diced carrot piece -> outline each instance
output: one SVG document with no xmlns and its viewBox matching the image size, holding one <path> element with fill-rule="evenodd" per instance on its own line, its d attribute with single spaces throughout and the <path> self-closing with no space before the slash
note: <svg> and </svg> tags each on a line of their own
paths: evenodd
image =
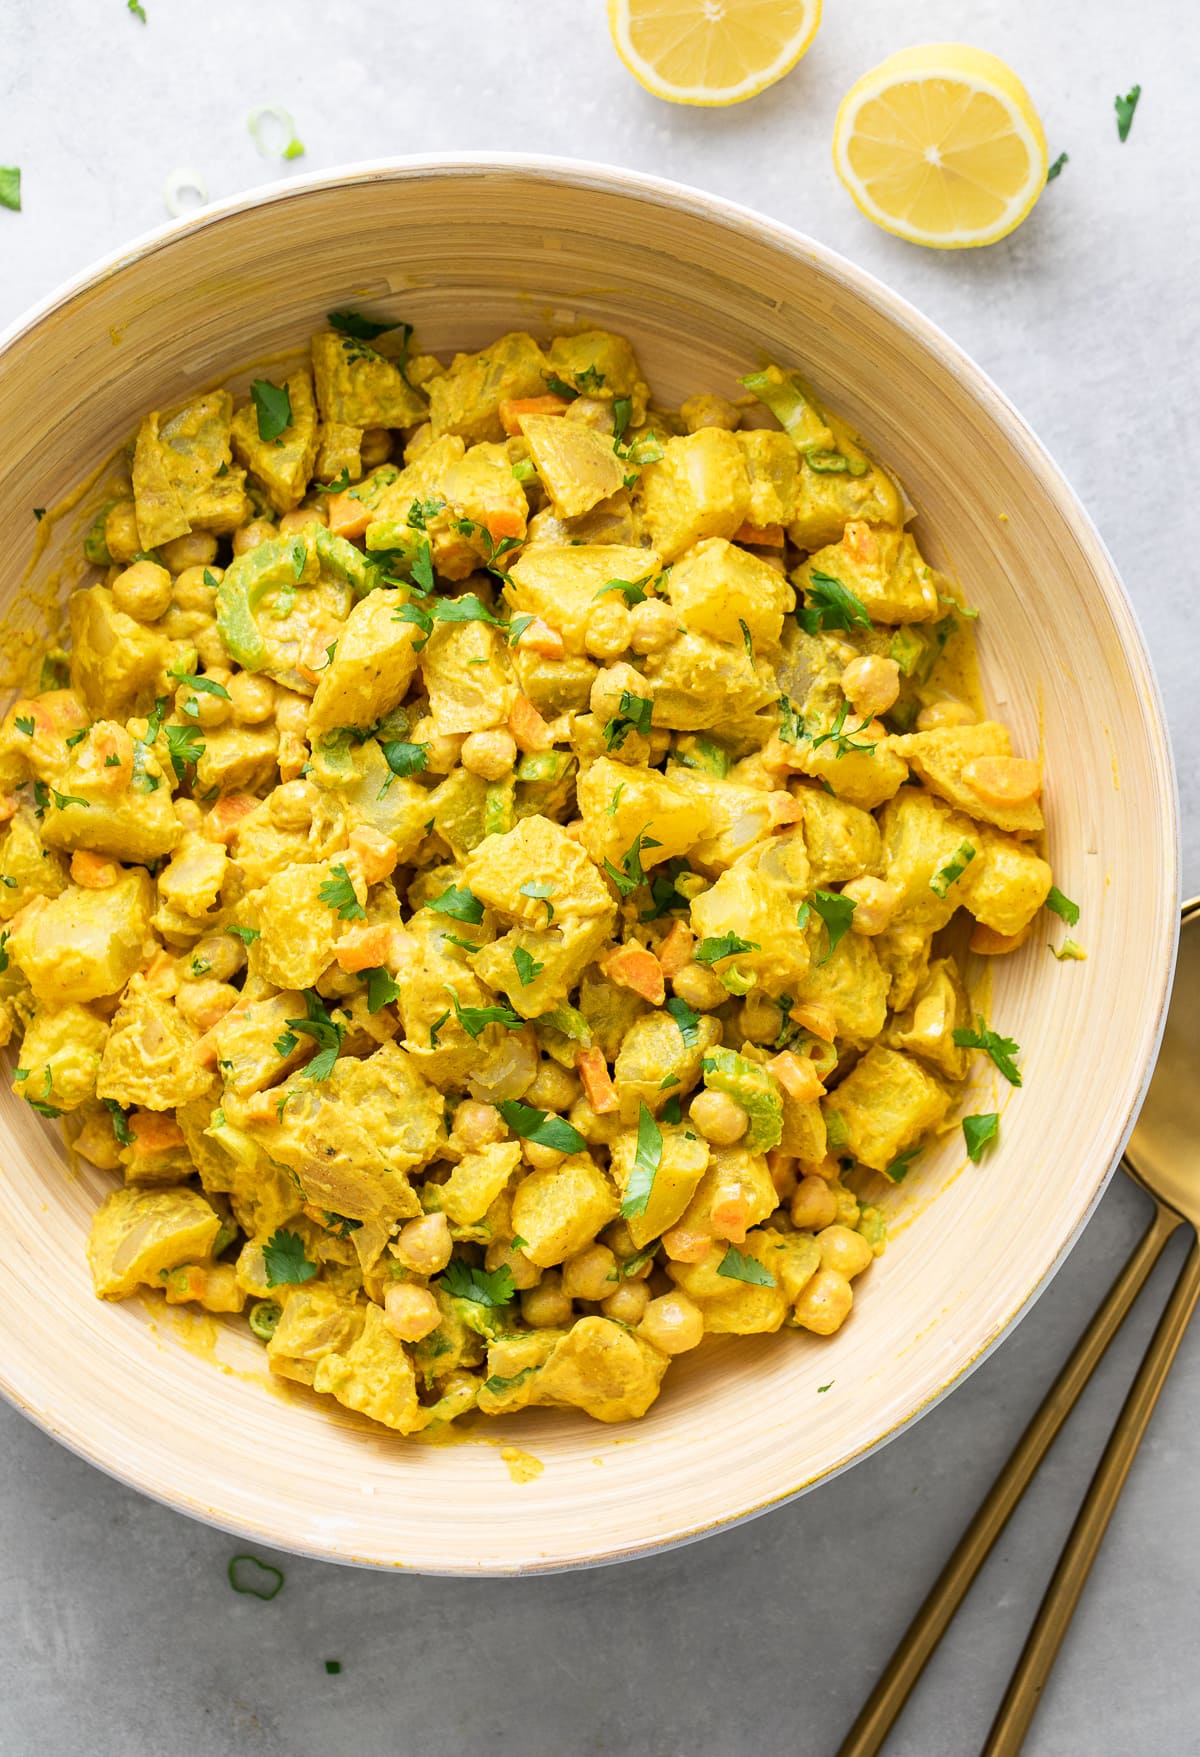
<svg viewBox="0 0 1200 1757">
<path fill-rule="evenodd" d="M 515 507 L 498 507 L 486 510 L 482 521 L 494 542 L 498 542 L 506 538 L 524 538 L 526 531 L 526 518 L 524 512 Z M 503 565 L 508 566 L 508 559 L 506 555 Z"/>
<path fill-rule="evenodd" d="M 807 1003 L 794 1008 L 790 1016 L 793 1021 L 816 1037 L 827 1043 L 832 1043 L 836 1036 L 836 1026 L 832 1015 L 828 1009 L 819 1003 Z"/>
<path fill-rule="evenodd" d="M 521 633 L 513 645 L 522 649 L 527 649 L 549 659 L 562 659 L 565 650 L 563 638 L 560 632 L 539 618 L 535 618 Z"/>
<path fill-rule="evenodd" d="M 767 1062 L 766 1066 L 775 1076 L 788 1094 L 800 1103 L 812 1103 L 826 1091 L 819 1077 L 812 1061 L 807 1057 L 796 1056 L 792 1051 L 783 1051 Z"/>
<path fill-rule="evenodd" d="M 84 849 L 78 849 L 71 855 L 70 876 L 74 882 L 84 888 L 93 889 L 106 889 L 116 884 L 119 874 L 119 867 L 114 860 Z"/>
<path fill-rule="evenodd" d="M 231 793 L 218 800 L 204 821 L 203 832 L 206 839 L 229 844 L 235 836 L 241 819 L 256 808 L 260 802 L 254 795 L 242 793 Z"/>
<path fill-rule="evenodd" d="M 975 923 L 969 942 L 969 950 L 974 953 L 988 956 L 1001 955 L 1017 950 L 1027 941 L 1032 928 L 1032 921 L 1016 935 L 1004 935 L 981 923 Z"/>
<path fill-rule="evenodd" d="M 349 836 L 349 848 L 356 857 L 367 885 L 377 883 L 391 874 L 397 863 L 397 845 L 389 836 L 370 825 L 360 824 L 352 829 Z"/>
<path fill-rule="evenodd" d="M 718 1188 L 711 1207 L 711 1222 L 715 1236 L 736 1244 L 744 1242 L 749 1223 L 750 1213 L 749 1201 L 741 1182 L 737 1181 Z"/>
<path fill-rule="evenodd" d="M 629 944 L 616 949 L 605 962 L 604 971 L 610 980 L 633 991 L 653 1005 L 661 1006 L 665 998 L 664 972 L 658 958 L 646 949 L 635 944 Z"/>
<path fill-rule="evenodd" d="M 138 1150 L 146 1154 L 164 1151 L 184 1145 L 185 1135 L 173 1116 L 139 1109 L 132 1112 L 128 1119 L 128 1127 L 134 1138 Z"/>
<path fill-rule="evenodd" d="M 207 1272 L 202 1265 L 185 1265 L 170 1271 L 165 1281 L 164 1290 L 166 1304 L 179 1304 L 194 1300 L 202 1300 L 207 1290 Z"/>
<path fill-rule="evenodd" d="M 51 727 L 60 738 L 89 725 L 89 719 L 80 701 L 70 688 L 44 692 L 37 698 L 37 704 L 49 714 Z"/>
<path fill-rule="evenodd" d="M 41 699 L 19 699 L 13 704 L 5 718 L 5 731 L 11 735 L 15 734 L 24 745 L 25 736 L 16 725 L 17 719 L 33 720 L 34 730 L 30 743 L 41 737 L 54 738 L 56 729 L 53 715 Z"/>
<path fill-rule="evenodd" d="M 878 558 L 878 541 L 875 531 L 863 521 L 851 520 L 844 527 L 843 543 L 850 556 L 857 561 L 864 564 L 872 562 Z"/>
<path fill-rule="evenodd" d="M 340 968 L 349 973 L 354 973 L 388 964 L 393 948 L 393 926 L 389 923 L 366 924 L 350 928 L 339 938 L 335 951 L 335 958 Z"/>
<path fill-rule="evenodd" d="M 247 1118 L 257 1121 L 275 1120 L 281 1094 L 275 1089 L 268 1089 L 251 1095 L 243 1100 L 243 1108 Z"/>
<path fill-rule="evenodd" d="M 691 959 L 696 937 L 684 921 L 676 920 L 661 944 L 657 955 L 664 977 L 672 978 L 680 972 Z"/>
<path fill-rule="evenodd" d="M 505 433 L 510 436 L 517 436 L 521 433 L 520 416 L 529 414 L 554 415 L 564 413 L 568 406 L 567 400 L 552 394 L 542 396 L 516 399 L 503 399 L 499 405 L 499 417 Z"/>
<path fill-rule="evenodd" d="M 90 758 L 92 771 L 88 777 L 90 784 L 112 792 L 123 792 L 132 782 L 134 746 L 132 738 L 123 727 L 109 723 L 97 729 L 90 742 Z"/>
<path fill-rule="evenodd" d="M 348 489 L 327 498 L 327 518 L 330 531 L 346 539 L 353 540 L 364 536 L 371 519 L 370 509 Z"/>
<path fill-rule="evenodd" d="M 618 1108 L 619 1100 L 602 1051 L 598 1046 L 579 1050 L 576 1055 L 576 1065 L 586 1099 L 592 1110 L 598 1114 L 610 1113 Z"/>
<path fill-rule="evenodd" d="M 664 1233 L 661 1240 L 665 1253 L 673 1262 L 702 1262 L 710 1251 L 713 1241 L 711 1236 L 695 1232 L 678 1225 Z"/>
<path fill-rule="evenodd" d="M 299 734 L 290 731 L 281 733 L 279 743 L 278 764 L 282 781 L 286 782 L 301 777 L 308 763 L 310 754 L 308 745 Z"/>
<path fill-rule="evenodd" d="M 784 528 L 780 524 L 758 527 L 745 522 L 734 534 L 731 540 L 736 544 L 766 547 L 784 547 Z"/>
<path fill-rule="evenodd" d="M 773 827 L 797 822 L 803 817 L 803 803 L 784 790 L 774 790 L 768 796 L 768 814 Z"/>
<path fill-rule="evenodd" d="M 984 756 L 968 762 L 962 770 L 962 780 L 981 802 L 997 808 L 1025 805 L 1037 799 L 1041 792 L 1041 771 L 1037 762 L 1026 758 L 999 756 Z"/>
<path fill-rule="evenodd" d="M 523 752 L 533 752 L 550 748 L 554 744 L 550 727 L 531 701 L 524 694 L 518 694 L 509 716 L 508 725 L 519 749 Z"/>
</svg>

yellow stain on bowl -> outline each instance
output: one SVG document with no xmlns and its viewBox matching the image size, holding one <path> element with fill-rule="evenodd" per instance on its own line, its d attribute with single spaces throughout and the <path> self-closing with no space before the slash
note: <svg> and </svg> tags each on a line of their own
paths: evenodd
<svg viewBox="0 0 1200 1757">
<path fill-rule="evenodd" d="M 542 1475 L 545 1467 L 542 1461 L 520 1448 L 512 1445 L 503 1445 L 500 1450 L 501 1461 L 505 1464 L 513 1484 L 524 1484 L 535 1480 Z"/>
</svg>

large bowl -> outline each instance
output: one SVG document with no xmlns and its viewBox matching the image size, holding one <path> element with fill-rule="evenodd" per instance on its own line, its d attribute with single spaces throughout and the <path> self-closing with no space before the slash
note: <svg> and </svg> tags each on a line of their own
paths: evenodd
<svg viewBox="0 0 1200 1757">
<path fill-rule="evenodd" d="M 1000 1145 L 980 1168 L 963 1164 L 958 1134 L 921 1161 L 895 1205 L 900 1224 L 885 1257 L 861 1283 L 853 1320 L 830 1342 L 794 1333 L 713 1343 L 674 1365 L 662 1397 L 643 1422 L 615 1427 L 548 1410 L 489 1424 L 457 1444 L 411 1444 L 348 1416 L 334 1403 L 266 1379 L 260 1346 L 235 1326 L 168 1313 L 159 1302 L 97 1303 L 83 1258 L 89 1218 L 109 1179 L 67 1159 L 55 1132 L 7 1094 L 0 1110 L 0 1311 L 4 1312 L 3 1389 L 42 1427 L 117 1478 L 246 1538 L 338 1560 L 466 1575 L 553 1569 L 631 1556 L 700 1535 L 786 1500 L 860 1458 L 937 1400 L 988 1352 L 1054 1273 L 1101 1193 L 1138 1109 L 1163 1018 L 1176 934 L 1177 861 L 1174 783 L 1159 699 L 1132 610 L 1091 522 L 1038 441 L 980 371 L 901 299 L 830 252 L 768 220 L 689 189 L 582 163 L 474 157 L 371 165 L 244 196 L 156 234 L 65 288 L 0 340 L 0 429 L 7 444 L 0 507 L 9 563 L 0 607 L 18 628 L 38 627 L 41 609 L 19 575 L 36 530 L 30 508 L 53 505 L 129 436 L 144 409 L 168 405 L 232 370 L 300 344 L 331 306 L 377 301 L 416 324 L 422 349 L 475 348 L 509 328 L 545 332 L 590 322 L 627 333 L 665 403 L 701 386 L 720 390 L 767 357 L 798 364 L 898 471 L 920 513 L 919 538 L 931 558 L 954 569 L 980 614 L 979 643 L 987 697 L 1025 752 L 1042 751 L 1048 778 L 1049 845 L 1059 886 L 1081 904 L 1086 963 L 1056 963 L 1045 930 L 994 969 L 991 1019 L 1021 1043 L 1024 1089 L 1006 1099 Z M 33 578 L 76 551 L 70 515 L 54 526 Z"/>
</svg>

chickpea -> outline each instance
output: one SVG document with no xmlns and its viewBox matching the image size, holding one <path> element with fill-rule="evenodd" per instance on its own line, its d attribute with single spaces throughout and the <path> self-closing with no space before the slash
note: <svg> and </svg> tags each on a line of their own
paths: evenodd
<svg viewBox="0 0 1200 1757">
<path fill-rule="evenodd" d="M 689 1112 L 692 1122 L 707 1141 L 716 1146 L 731 1146 L 743 1137 L 749 1125 L 748 1113 L 731 1097 L 723 1092 L 704 1090 L 691 1101 Z"/>
<path fill-rule="evenodd" d="M 637 604 L 630 613 L 632 629 L 629 643 L 638 654 L 648 654 L 665 648 L 674 639 L 679 627 L 679 616 L 669 602 L 660 598 L 648 598 L 645 602 Z"/>
<path fill-rule="evenodd" d="M 275 709 L 275 722 L 281 734 L 304 737 L 312 702 L 307 697 L 287 691 L 280 690 L 277 695 Z"/>
<path fill-rule="evenodd" d="M 711 1011 L 723 1004 L 730 997 L 714 972 L 705 966 L 691 962 L 678 972 L 672 980 L 673 993 L 691 1007 L 700 1011 Z"/>
<path fill-rule="evenodd" d="M 277 526 L 267 518 L 256 518 L 233 534 L 232 544 L 234 555 L 239 556 L 250 551 L 279 534 Z"/>
<path fill-rule="evenodd" d="M 565 1294 L 573 1300 L 601 1301 L 610 1295 L 618 1283 L 619 1275 L 615 1254 L 608 1246 L 595 1242 L 565 1261 L 562 1266 L 562 1287 Z"/>
<path fill-rule="evenodd" d="M 219 666 L 225 666 L 228 662 L 228 652 L 218 630 L 215 620 L 211 620 L 195 631 L 192 638 L 196 647 L 199 661 L 206 670 Z"/>
<path fill-rule="evenodd" d="M 519 1292 L 535 1287 L 542 1279 L 542 1272 L 520 1249 L 513 1246 L 511 1242 L 495 1241 L 486 1248 L 485 1266 L 490 1272 L 505 1266 L 509 1269 L 515 1289 Z"/>
<path fill-rule="evenodd" d="M 433 1332 L 440 1322 L 441 1314 L 436 1298 L 429 1290 L 411 1283 L 400 1283 L 388 1287 L 384 1299 L 385 1322 L 388 1329 L 403 1342 L 418 1342 Z"/>
<path fill-rule="evenodd" d="M 794 1313 L 797 1322 L 801 1327 L 822 1335 L 830 1335 L 839 1329 L 851 1310 L 854 1298 L 852 1286 L 845 1276 L 833 1270 L 822 1268 L 808 1282 L 795 1302 Z"/>
<path fill-rule="evenodd" d="M 632 632 L 632 620 L 630 612 L 617 594 L 610 594 L 598 601 L 588 615 L 585 638 L 585 646 L 588 653 L 602 661 L 615 660 L 630 647 Z"/>
<path fill-rule="evenodd" d="M 276 689 L 272 679 L 249 672 L 239 672 L 232 677 L 227 686 L 231 700 L 233 718 L 237 723 L 245 725 L 259 725 L 270 719 L 275 709 Z"/>
<path fill-rule="evenodd" d="M 177 798 L 173 803 L 173 811 L 177 820 L 185 832 L 196 832 L 200 830 L 203 820 L 203 813 L 200 806 L 194 801 L 184 798 Z"/>
<path fill-rule="evenodd" d="M 864 655 L 852 660 L 845 668 L 841 676 L 842 690 L 859 715 L 874 715 L 886 712 L 895 704 L 899 693 L 899 665 L 891 658 L 875 655 Z"/>
<path fill-rule="evenodd" d="M 559 1151 L 530 1140 L 522 1141 L 523 1155 L 527 1163 L 535 1170 L 552 1170 L 561 1165 L 566 1155 Z"/>
<path fill-rule="evenodd" d="M 871 1265 L 874 1255 L 870 1245 L 860 1233 L 844 1225 L 830 1224 L 820 1230 L 817 1241 L 821 1254 L 821 1269 L 838 1272 L 849 1281 Z"/>
<path fill-rule="evenodd" d="M 650 1300 L 638 1327 L 638 1334 L 662 1353 L 672 1356 L 688 1351 L 699 1344 L 703 1335 L 703 1315 L 701 1309 L 685 1293 L 674 1291 Z"/>
<path fill-rule="evenodd" d="M 272 792 L 269 797 L 269 812 L 273 823 L 281 829 L 304 830 L 309 826 L 320 797 L 314 785 L 306 780 L 297 779 L 286 782 Z"/>
<path fill-rule="evenodd" d="M 156 622 L 165 612 L 172 599 L 172 585 L 171 576 L 167 569 L 150 560 L 135 561 L 118 575 L 112 586 L 114 603 L 118 610 L 142 622 Z"/>
<path fill-rule="evenodd" d="M 211 566 L 218 552 L 217 538 L 211 533 L 204 531 L 192 531 L 159 546 L 159 553 L 172 574 L 178 575 L 191 568 Z"/>
<path fill-rule="evenodd" d="M 791 1200 L 790 1215 L 793 1224 L 797 1229 L 819 1231 L 834 1224 L 838 1214 L 837 1199 L 826 1181 L 817 1175 L 809 1174 L 800 1179 Z"/>
<path fill-rule="evenodd" d="M 572 1316 L 572 1302 L 563 1289 L 561 1276 L 555 1270 L 545 1273 L 537 1285 L 521 1292 L 520 1300 L 523 1318 L 532 1328 L 553 1328 L 568 1325 Z"/>
<path fill-rule="evenodd" d="M 789 1200 L 794 1194 L 798 1186 L 798 1175 L 796 1169 L 796 1157 L 774 1148 L 767 1153 L 768 1168 L 778 1197 L 781 1203 Z"/>
<path fill-rule="evenodd" d="M 517 751 L 516 743 L 511 733 L 502 729 L 472 732 L 465 737 L 461 749 L 460 760 L 463 768 L 487 781 L 498 781 L 510 774 L 515 764 Z"/>
<path fill-rule="evenodd" d="M 105 544 L 114 562 L 128 564 L 143 547 L 137 525 L 134 502 L 129 500 L 116 503 L 106 514 L 104 532 Z"/>
<path fill-rule="evenodd" d="M 731 431 L 736 429 L 741 421 L 741 411 L 725 398 L 715 394 L 702 393 L 688 398 L 682 403 L 679 413 L 690 435 L 706 427 L 716 427 Z"/>
<path fill-rule="evenodd" d="M 532 1084 L 524 1096 L 524 1102 L 549 1111 L 567 1112 L 580 1094 L 580 1083 L 576 1075 L 550 1059 L 543 1059 L 540 1063 Z"/>
<path fill-rule="evenodd" d="M 223 576 L 223 570 L 197 565 L 186 568 L 180 572 L 173 583 L 172 594 L 174 604 L 181 610 L 202 613 L 207 619 L 212 617 L 216 590 L 203 578 L 206 572 L 219 583 Z"/>
<path fill-rule="evenodd" d="M 391 432 L 385 427 L 373 427 L 365 430 L 362 436 L 360 453 L 362 466 L 365 472 L 371 470 L 388 461 L 392 454 L 393 442 Z"/>
<path fill-rule="evenodd" d="M 570 1107 L 568 1120 L 589 1145 L 609 1145 L 620 1130 L 619 1115 L 615 1112 L 601 1114 L 594 1111 L 584 1098 L 580 1097 Z"/>
<path fill-rule="evenodd" d="M 977 715 L 968 705 L 954 698 L 947 697 L 921 708 L 915 723 L 917 732 L 941 728 L 971 725 L 977 723 Z"/>
<path fill-rule="evenodd" d="M 504 1139 L 506 1127 L 498 1109 L 492 1104 L 468 1098 L 463 1100 L 455 1110 L 451 1140 L 453 1144 L 464 1151 L 474 1151 Z"/>
<path fill-rule="evenodd" d="M 644 1280 L 633 1279 L 624 1281 L 601 1302 L 601 1309 L 605 1316 L 618 1322 L 636 1326 L 644 1316 L 650 1300 L 650 1292 Z"/>
<path fill-rule="evenodd" d="M 740 1009 L 739 1024 L 744 1037 L 757 1044 L 772 1044 L 779 1035 L 783 1018 L 780 1008 L 763 995 L 752 990 Z"/>
<path fill-rule="evenodd" d="M 230 984 L 208 978 L 188 982 L 180 989 L 176 1001 L 177 1010 L 199 1030 L 206 1031 L 219 1022 L 240 999 L 239 991 Z"/>
<path fill-rule="evenodd" d="M 215 728 L 229 719 L 232 702 L 226 696 L 195 689 L 191 684 L 179 684 L 175 697 L 176 706 L 183 719 L 204 728 Z M 225 666 L 219 666 L 204 670 L 204 677 L 228 692 L 232 674 Z"/>
<path fill-rule="evenodd" d="M 856 906 L 850 927 L 859 934 L 873 936 L 883 932 L 889 925 L 901 901 L 901 893 L 897 887 L 881 879 L 866 875 L 849 881 L 843 886 L 842 895 L 852 900 Z"/>
<path fill-rule="evenodd" d="M 279 536 L 284 537 L 299 534 L 309 529 L 324 525 L 325 521 L 317 507 L 295 509 L 283 515 L 279 522 Z"/>
<path fill-rule="evenodd" d="M 601 399 L 581 395 L 571 401 L 563 416 L 566 420 L 583 424 L 606 434 L 611 433 L 612 419 L 612 404 Z"/>
<path fill-rule="evenodd" d="M 640 673 L 630 664 L 621 662 L 600 671 L 592 682 L 589 700 L 590 710 L 604 723 L 617 716 L 620 710 L 620 700 L 623 692 L 645 697 L 647 684 Z"/>
<path fill-rule="evenodd" d="M 409 736 L 413 742 L 428 745 L 427 769 L 432 773 L 445 775 L 450 773 L 458 763 L 465 740 L 465 734 L 440 734 L 431 716 L 422 716 L 415 724 Z"/>
<path fill-rule="evenodd" d="M 439 1273 L 449 1263 L 453 1247 L 447 1219 L 444 1213 L 433 1213 L 410 1220 L 402 1227 L 395 1240 L 394 1253 L 400 1262 L 415 1274 L 429 1276 Z"/>
<path fill-rule="evenodd" d="M 211 934 L 197 941 L 185 961 L 187 973 L 195 977 L 208 976 L 219 982 L 227 982 L 246 964 L 246 950 L 241 940 L 233 934 Z"/>
</svg>

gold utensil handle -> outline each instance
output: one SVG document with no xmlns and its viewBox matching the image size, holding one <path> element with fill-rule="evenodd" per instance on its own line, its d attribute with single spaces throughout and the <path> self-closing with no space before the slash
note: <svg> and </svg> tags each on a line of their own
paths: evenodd
<svg viewBox="0 0 1200 1757">
<path fill-rule="evenodd" d="M 1141 1440 L 1200 1295 L 1200 1239 L 1193 1246 L 1135 1378 L 1044 1597 L 981 1757 L 1017 1757 Z"/>
<path fill-rule="evenodd" d="M 1180 1223 L 1178 1216 L 1158 1205 L 1151 1223 L 1046 1396 L 908 1628 L 838 1752 L 837 1757 L 876 1757 L 918 1678 L 1020 1498 L 1131 1307 L 1172 1232 Z"/>
</svg>

